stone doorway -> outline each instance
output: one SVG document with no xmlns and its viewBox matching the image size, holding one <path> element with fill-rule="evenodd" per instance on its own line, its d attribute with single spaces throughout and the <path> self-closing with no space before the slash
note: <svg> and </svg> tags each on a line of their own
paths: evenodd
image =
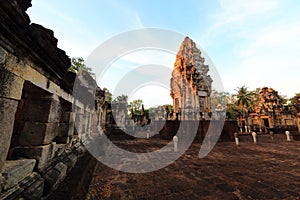
<svg viewBox="0 0 300 200">
<path fill-rule="evenodd" d="M 266 127 L 270 127 L 269 121 L 266 117 L 264 120 L 263 118 L 264 126 Z"/>
</svg>

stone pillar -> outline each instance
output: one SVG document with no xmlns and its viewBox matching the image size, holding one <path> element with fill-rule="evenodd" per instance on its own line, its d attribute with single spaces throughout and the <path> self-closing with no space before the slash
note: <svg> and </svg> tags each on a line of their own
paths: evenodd
<svg viewBox="0 0 300 200">
<path fill-rule="evenodd" d="M 3 52 L 4 51 L 0 51 L 0 123 L 0 173 L 1 171 L 7 156 L 10 146 L 11 139 L 13 132 L 14 123 L 16 110 L 17 110 L 18 102 L 21 98 L 24 80 L 3 68 L 1 67 L 5 62 L 5 56 Z"/>
</svg>

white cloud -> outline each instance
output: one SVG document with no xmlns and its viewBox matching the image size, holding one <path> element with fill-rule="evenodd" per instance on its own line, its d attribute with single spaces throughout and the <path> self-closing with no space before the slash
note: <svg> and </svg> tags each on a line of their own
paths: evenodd
<svg viewBox="0 0 300 200">
<path fill-rule="evenodd" d="M 292 97 L 295 93 L 299 91 L 300 80 L 298 76 L 300 72 L 300 59 L 299 61 L 300 53 L 300 24 L 296 22 L 285 23 L 275 22 L 264 28 L 252 33 L 248 44 L 240 46 L 239 49 L 238 58 L 240 61 L 236 66 L 232 67 L 236 70 L 230 74 L 223 75 L 225 85 L 231 90 L 231 91 L 238 86 L 244 85 L 249 86 L 253 89 L 257 87 L 264 87 L 262 86 L 272 87 L 282 93 L 290 97 Z M 232 80 L 236 80 L 233 83 Z"/>
<path fill-rule="evenodd" d="M 297 90 L 300 80 L 297 76 L 300 72 L 300 45 L 300 18 L 281 9 L 283 7 L 282 2 L 274 0 L 261 1 L 257 0 L 249 2 L 236 0 L 220 0 L 222 11 L 214 16 L 213 23 L 207 31 L 203 40 L 207 46 L 217 46 L 228 38 L 232 38 L 230 42 L 223 44 L 218 48 L 224 48 L 224 51 L 232 51 L 226 55 L 230 55 L 230 61 L 227 60 L 219 61 L 224 66 L 218 66 L 222 68 L 222 79 L 226 91 L 233 92 L 235 88 L 245 85 L 252 89 L 265 86 L 272 87 L 281 93 L 292 97 Z"/>
<path fill-rule="evenodd" d="M 266 17 L 267 14 L 273 15 L 273 11 L 277 9 L 279 5 L 278 0 L 265 0 L 263 1 L 259 0 L 245 1 L 237 0 L 220 0 L 221 11 L 216 13 L 211 16 L 212 20 L 212 24 L 207 30 L 204 34 L 201 39 L 205 45 L 205 46 L 213 44 L 213 40 L 225 34 L 230 30 L 235 30 L 237 27 L 242 28 L 245 26 L 245 23 L 250 20 L 259 20 L 261 16 Z"/>
<path fill-rule="evenodd" d="M 156 50 L 139 49 L 126 55 L 119 59 L 121 60 L 132 63 L 136 65 L 159 64 L 172 68 L 174 68 L 173 67 L 175 60 L 175 55 L 158 49 Z"/>
</svg>

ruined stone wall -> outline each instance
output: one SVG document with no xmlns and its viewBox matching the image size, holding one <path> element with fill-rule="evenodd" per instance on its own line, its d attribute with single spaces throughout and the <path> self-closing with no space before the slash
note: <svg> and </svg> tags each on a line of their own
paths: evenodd
<svg viewBox="0 0 300 200">
<path fill-rule="evenodd" d="M 298 133 L 300 130 L 300 97 L 296 97 L 298 96 L 294 97 L 296 101 L 295 111 L 296 113 L 297 124 L 298 128 Z"/>
<path fill-rule="evenodd" d="M 293 111 L 288 109 L 288 107 L 283 105 L 282 99 L 276 90 L 271 88 L 265 87 L 260 90 L 257 101 L 253 109 L 251 107 L 248 111 L 248 115 L 247 119 L 245 118 L 241 119 L 239 124 L 242 131 L 247 124 L 248 128 L 249 133 L 251 130 L 260 131 L 265 131 L 269 128 L 289 128 L 294 127 L 297 123 Z"/>
<path fill-rule="evenodd" d="M 79 139 L 86 143 L 93 134 L 99 132 L 98 127 L 105 118 L 105 104 L 103 100 L 103 93 L 90 76 L 86 76 L 87 81 L 78 83 L 87 91 L 92 87 L 97 88 L 96 106 L 88 104 L 84 99 L 73 95 L 73 86 L 76 75 L 68 71 L 70 64 L 70 59 L 63 50 L 57 48 L 57 40 L 52 31 L 37 24 L 31 23 L 26 11 L 31 5 L 31 0 L 11 0 L 0 2 L 0 123 L 0 199 L 12 199 L 16 198 L 39 199 L 43 196 L 47 197 L 66 176 L 86 150 Z M 93 96 L 93 92 L 84 96 Z M 74 127 L 76 122 L 78 126 Z"/>
<path fill-rule="evenodd" d="M 186 121 L 188 120 L 182 121 L 168 120 L 166 121 L 157 121 L 154 123 L 159 123 L 161 124 L 156 127 L 162 127 L 162 128 L 159 133 L 160 133 L 160 138 L 168 140 L 172 140 L 173 136 L 175 136 L 176 135 L 178 131 L 180 126 L 185 126 L 190 130 L 197 130 L 197 133 L 195 138 L 194 141 L 201 142 L 204 140 L 205 136 L 209 134 L 209 126 L 211 126 L 210 130 L 216 131 L 221 130 L 221 133 L 219 141 L 227 141 L 229 140 L 233 141 L 234 139 L 234 133 L 238 131 L 238 127 L 237 122 L 236 120 L 226 120 L 223 127 L 220 127 L 221 123 L 217 120 L 206 120 L 194 121 L 196 120 Z M 194 129 L 196 127 L 198 129 Z M 193 126 L 195 127 L 191 128 Z"/>
</svg>

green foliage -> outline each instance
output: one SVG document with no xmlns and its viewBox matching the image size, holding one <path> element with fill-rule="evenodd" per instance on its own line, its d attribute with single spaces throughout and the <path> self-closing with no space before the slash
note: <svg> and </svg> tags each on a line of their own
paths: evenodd
<svg viewBox="0 0 300 200">
<path fill-rule="evenodd" d="M 240 87 L 239 86 L 237 90 L 237 94 L 235 95 L 237 99 L 236 103 L 241 109 L 245 109 L 249 108 L 249 107 L 254 105 L 255 101 L 255 99 L 257 99 L 255 91 L 248 91 L 248 88 L 244 86 Z"/>
<path fill-rule="evenodd" d="M 142 113 L 142 107 L 143 101 L 140 99 L 136 99 L 138 100 L 133 100 L 133 101 L 129 103 L 129 107 L 130 111 L 132 109 L 135 115 L 136 113 L 137 115 Z"/>
<path fill-rule="evenodd" d="M 228 102 L 228 97 L 231 95 L 227 92 L 218 92 L 214 90 L 213 90 L 211 94 L 211 104 L 212 108 L 216 108 L 219 104 L 223 106 L 227 104 Z"/>
<path fill-rule="evenodd" d="M 67 70 L 77 74 L 80 70 L 84 70 L 88 72 L 91 76 L 95 76 L 95 75 L 92 71 L 92 69 L 86 66 L 84 62 L 84 59 L 81 57 L 72 57 L 71 60 L 71 65 L 69 69 Z"/>
<path fill-rule="evenodd" d="M 166 104 L 162 106 L 165 110 L 168 106 L 169 111 L 172 111 L 173 110 L 173 106 L 169 104 Z"/>
<path fill-rule="evenodd" d="M 113 102 L 123 102 L 121 101 L 126 102 L 128 101 L 128 96 L 123 94 L 119 96 L 114 99 Z"/>
<path fill-rule="evenodd" d="M 289 99 L 290 101 L 289 107 L 290 106 L 295 106 L 297 102 L 297 99 L 300 98 L 300 93 L 296 93 L 295 96 Z"/>
<path fill-rule="evenodd" d="M 229 119 L 236 119 L 241 112 L 240 108 L 235 104 L 233 103 L 228 103 L 226 106 L 226 117 Z"/>
</svg>

